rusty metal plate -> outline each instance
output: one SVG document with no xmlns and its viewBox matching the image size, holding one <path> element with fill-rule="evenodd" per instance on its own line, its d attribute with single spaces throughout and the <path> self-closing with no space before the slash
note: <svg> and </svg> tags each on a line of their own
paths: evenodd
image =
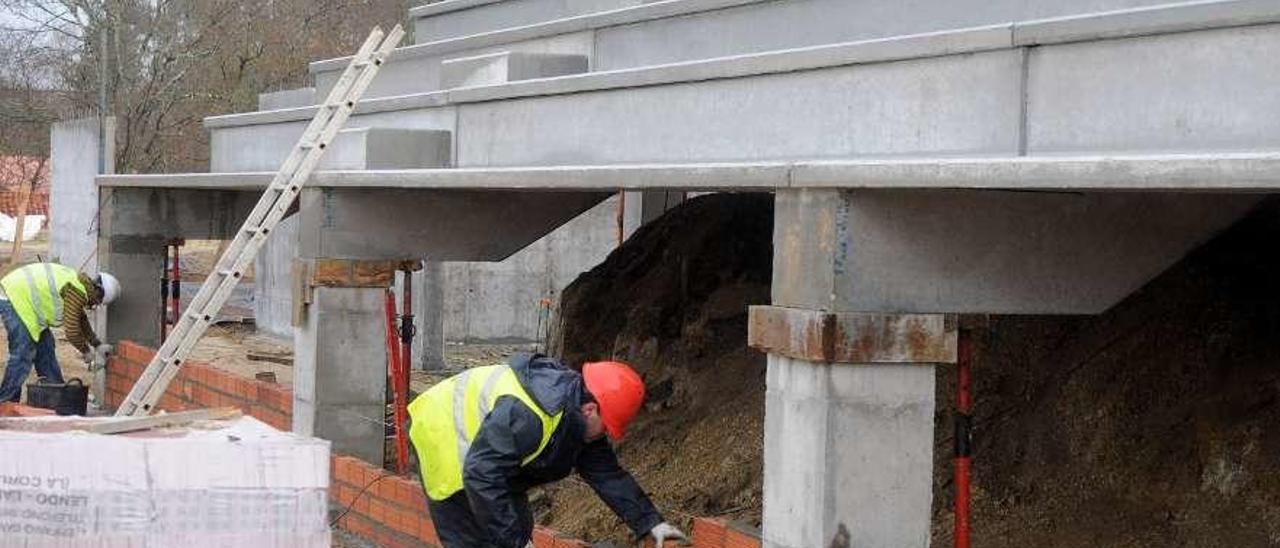
<svg viewBox="0 0 1280 548">
<path fill-rule="evenodd" d="M 770 306 L 751 306 L 749 316 L 748 345 L 761 351 L 815 362 L 861 364 L 893 363 L 906 364 L 955 363 L 957 352 L 957 323 L 955 314 L 903 314 L 835 313 L 816 310 Z"/>
</svg>

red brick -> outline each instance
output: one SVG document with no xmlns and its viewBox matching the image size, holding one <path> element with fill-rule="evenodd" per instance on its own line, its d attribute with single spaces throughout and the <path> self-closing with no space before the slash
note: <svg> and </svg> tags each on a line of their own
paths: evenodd
<svg viewBox="0 0 1280 548">
<path fill-rule="evenodd" d="M 358 487 L 362 487 L 361 480 L 361 470 L 354 464 L 357 459 L 347 456 L 335 456 L 332 460 L 334 464 L 334 479 Z"/>
<path fill-rule="evenodd" d="M 150 361 L 154 355 L 154 351 L 146 347 L 133 342 L 127 341 L 121 341 L 116 345 L 115 352 L 116 356 L 128 361 L 145 363 Z"/>
<path fill-rule="evenodd" d="M 536 548 L 555 548 L 555 544 L 556 540 L 554 531 L 544 527 L 539 526 L 534 529 L 532 539 Z"/>
<path fill-rule="evenodd" d="M 217 394 L 205 386 L 200 384 L 193 385 L 192 398 L 192 403 L 202 407 L 217 407 Z"/>
<path fill-rule="evenodd" d="M 748 531 L 743 527 L 739 525 L 730 523 L 725 527 L 725 535 L 724 548 L 761 548 L 761 543 L 759 536 L 752 531 Z"/>
<path fill-rule="evenodd" d="M 292 393 L 279 386 L 263 382 L 258 384 L 257 389 L 257 398 L 258 402 L 267 407 L 282 413 L 287 413 L 291 411 L 292 405 Z"/>
<path fill-rule="evenodd" d="M 696 548 L 723 548 L 726 533 L 725 529 L 726 527 L 725 520 L 714 518 L 695 518 L 692 525 L 691 532 L 693 543 Z"/>
<path fill-rule="evenodd" d="M 441 544 L 432 522 L 425 514 L 418 522 L 418 530 L 415 537 L 428 544 L 439 546 Z"/>
</svg>

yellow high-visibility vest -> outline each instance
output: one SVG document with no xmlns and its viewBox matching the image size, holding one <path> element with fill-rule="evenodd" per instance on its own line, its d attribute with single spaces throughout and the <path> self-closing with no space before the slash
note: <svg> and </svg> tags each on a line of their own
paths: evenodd
<svg viewBox="0 0 1280 548">
<path fill-rule="evenodd" d="M 542 437 L 536 451 L 522 459 L 522 465 L 531 462 L 544 450 L 563 416 L 563 411 L 554 415 L 546 414 L 520 384 L 514 372 L 507 365 L 495 365 L 470 369 L 438 383 L 417 397 L 408 407 L 411 424 L 409 436 L 417 455 L 425 491 L 432 500 L 444 500 L 463 489 L 463 465 L 471 444 L 498 398 L 511 395 L 520 400 L 540 419 L 542 426 Z"/>
<path fill-rule="evenodd" d="M 34 341 L 38 341 L 41 332 L 46 328 L 60 326 L 63 319 L 63 304 L 60 291 L 69 284 L 88 297 L 88 291 L 80 281 L 78 272 L 73 268 L 54 263 L 35 263 L 18 268 L 0 279 L 0 286 Z"/>
</svg>

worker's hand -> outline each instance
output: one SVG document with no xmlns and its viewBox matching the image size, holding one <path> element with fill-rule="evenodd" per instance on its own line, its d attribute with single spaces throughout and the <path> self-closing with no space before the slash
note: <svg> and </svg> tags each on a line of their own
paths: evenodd
<svg viewBox="0 0 1280 548">
<path fill-rule="evenodd" d="M 108 356 L 112 353 L 114 349 L 112 345 L 105 343 L 101 343 L 95 347 L 95 351 L 99 354 L 103 356 Z"/>
<path fill-rule="evenodd" d="M 680 530 L 666 522 L 662 522 L 654 527 L 649 533 L 654 539 L 654 544 L 655 548 L 661 548 L 666 540 L 687 540 L 686 535 Z"/>
</svg>

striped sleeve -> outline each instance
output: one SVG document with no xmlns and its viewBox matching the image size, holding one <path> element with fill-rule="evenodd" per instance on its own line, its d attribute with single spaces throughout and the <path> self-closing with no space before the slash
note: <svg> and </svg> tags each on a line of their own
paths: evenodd
<svg viewBox="0 0 1280 548">
<path fill-rule="evenodd" d="M 60 293 L 63 300 L 64 313 L 63 326 L 65 335 L 69 343 L 82 352 L 87 352 L 101 343 L 93 330 L 89 320 L 87 310 L 90 299 L 69 284 L 62 288 Z"/>
</svg>

